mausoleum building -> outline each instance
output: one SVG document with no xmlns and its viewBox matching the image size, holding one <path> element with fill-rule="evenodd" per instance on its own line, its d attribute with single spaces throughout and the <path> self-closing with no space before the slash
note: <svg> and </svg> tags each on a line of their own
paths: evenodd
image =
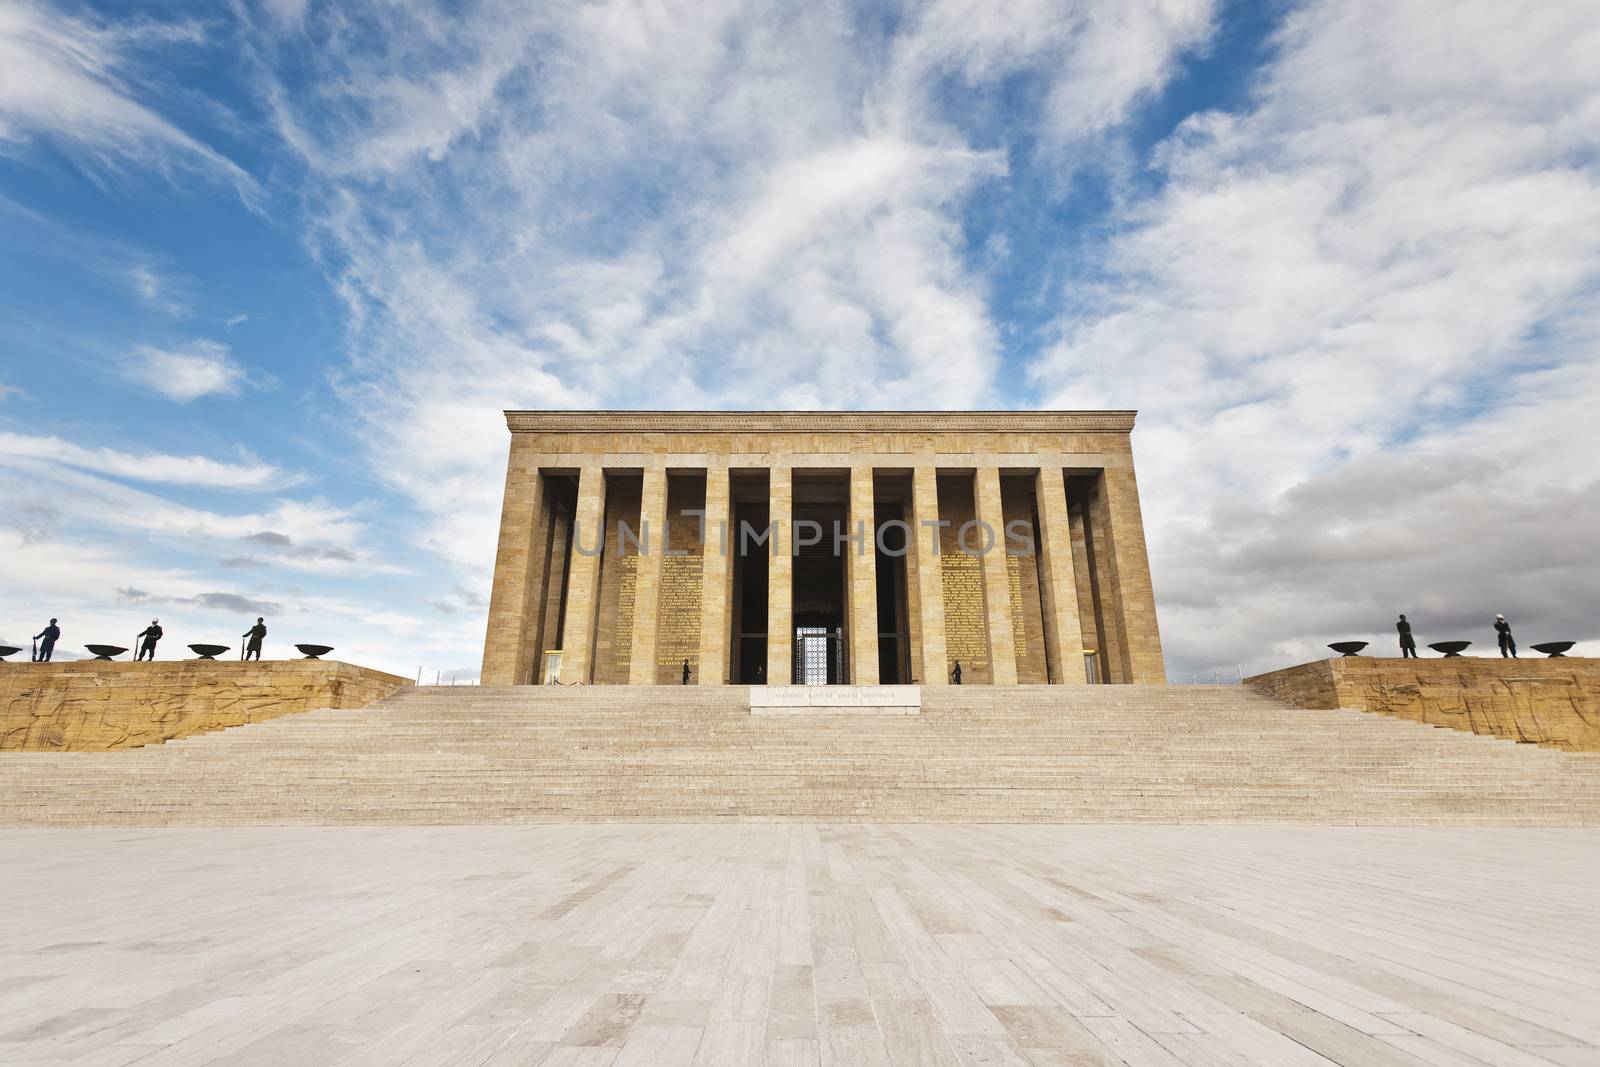
<svg viewBox="0 0 1600 1067">
<path fill-rule="evenodd" d="M 1134 412 L 729 412 L 509 411 L 511 443 L 483 666 L 483 684 L 678 684 L 687 663 L 691 684 L 946 684 L 960 663 L 962 684 L 1162 683 L 1165 677 L 1130 444 Z"/>
</svg>

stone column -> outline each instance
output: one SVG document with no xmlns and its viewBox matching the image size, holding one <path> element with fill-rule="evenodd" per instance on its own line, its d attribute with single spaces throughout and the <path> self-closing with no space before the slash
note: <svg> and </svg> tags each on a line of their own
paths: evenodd
<svg viewBox="0 0 1600 1067">
<path fill-rule="evenodd" d="M 1079 614 L 1080 630 L 1086 651 L 1092 650 L 1096 653 L 1097 681 L 1106 681 L 1110 677 L 1105 673 L 1106 655 L 1104 641 L 1099 623 L 1095 573 L 1090 550 L 1086 506 L 1082 500 L 1069 499 L 1068 520 L 1072 535 L 1072 548 Z"/>
<path fill-rule="evenodd" d="M 1121 655 L 1128 679 L 1137 684 L 1161 684 L 1165 682 L 1164 665 L 1136 482 L 1130 456 L 1119 465 L 1107 467 L 1103 474 L 1101 486 L 1107 525 L 1104 543 L 1112 585 L 1109 596 L 1119 604 L 1123 630 Z"/>
<path fill-rule="evenodd" d="M 546 556 L 544 601 L 537 633 L 538 640 L 534 653 L 532 680 L 536 685 L 543 682 L 544 651 L 560 647 L 563 595 L 571 560 L 570 533 L 571 513 L 553 497 L 547 504 L 546 510 L 549 514 L 548 536 L 549 542 Z"/>
<path fill-rule="evenodd" d="M 605 502 L 605 477 L 603 467 L 584 465 L 580 472 L 563 638 L 561 681 L 568 684 L 592 682 L 592 663 L 602 554 L 606 536 L 604 528 Z"/>
<path fill-rule="evenodd" d="M 513 435 L 506 480 L 480 680 L 484 686 L 530 684 L 535 669 L 538 620 L 543 600 L 541 593 L 546 522 L 543 481 L 539 468 L 519 463 L 520 439 Z"/>
<path fill-rule="evenodd" d="M 792 684 L 793 623 L 792 619 L 793 577 L 792 470 L 786 466 L 772 466 L 769 471 L 769 523 L 772 533 L 769 543 L 767 657 L 766 684 L 783 685 Z"/>
<path fill-rule="evenodd" d="M 1050 663 L 1051 681 L 1058 684 L 1078 684 L 1086 681 L 1071 528 L 1069 522 L 1063 471 L 1060 466 L 1048 466 L 1037 471 L 1036 500 L 1039 525 L 1040 542 L 1036 549 L 1040 554 L 1046 649 Z"/>
<path fill-rule="evenodd" d="M 989 528 L 986 534 L 981 527 L 968 533 L 965 544 L 974 551 L 989 544 L 980 560 L 984 584 L 993 685 L 1017 685 L 1017 672 L 1010 597 L 1010 587 L 1005 554 L 1005 526 L 998 468 L 979 466 L 975 476 L 975 517 Z"/>
<path fill-rule="evenodd" d="M 702 541 L 702 616 L 700 628 L 699 659 L 697 666 L 698 683 L 704 685 L 723 685 L 729 671 L 729 638 L 731 627 L 731 598 L 734 533 L 731 529 L 730 472 L 728 467 L 707 468 Z"/>
<path fill-rule="evenodd" d="M 662 559 L 666 549 L 667 477 L 664 468 L 646 468 L 643 472 L 640 517 L 641 550 L 636 561 L 634 611 L 629 666 L 629 685 L 648 685 L 656 682 L 657 640 Z"/>
<path fill-rule="evenodd" d="M 859 532 L 861 541 L 847 541 L 842 546 L 847 553 L 846 564 L 848 604 L 847 617 L 850 645 L 850 682 L 859 685 L 877 685 L 879 680 L 875 504 L 873 469 L 869 466 L 852 466 L 850 473 L 850 497 L 847 532 L 852 538 Z"/>
<path fill-rule="evenodd" d="M 939 554 L 940 530 L 935 524 L 939 519 L 936 467 L 920 466 L 914 468 L 910 557 L 914 564 L 920 614 L 919 672 L 921 684 L 947 684 L 948 678 L 947 651 L 943 594 L 943 577 Z"/>
</svg>

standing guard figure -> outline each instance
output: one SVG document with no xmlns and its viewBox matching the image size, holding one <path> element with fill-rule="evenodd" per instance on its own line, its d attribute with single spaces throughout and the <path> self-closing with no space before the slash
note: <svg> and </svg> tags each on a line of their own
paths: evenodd
<svg viewBox="0 0 1600 1067">
<path fill-rule="evenodd" d="M 689 661 L 685 659 L 682 666 L 682 680 L 681 684 L 686 685 L 689 683 L 691 675 L 691 669 Z"/>
<path fill-rule="evenodd" d="M 159 619 L 153 619 L 149 627 L 136 636 L 142 641 L 136 656 L 136 662 L 145 659 L 147 653 L 150 660 L 154 660 L 157 642 L 164 636 L 164 630 L 159 624 Z"/>
<path fill-rule="evenodd" d="M 1399 634 L 1399 644 L 1403 658 L 1418 658 L 1411 626 L 1407 620 L 1406 615 L 1402 613 L 1399 617 L 1396 627 Z"/>
<path fill-rule="evenodd" d="M 953 669 L 951 673 L 951 678 L 954 685 L 962 685 L 962 668 L 959 660 L 955 660 Z"/>
<path fill-rule="evenodd" d="M 1497 632 L 1498 644 L 1502 658 L 1518 658 L 1516 646 L 1510 627 L 1503 614 L 1497 614 L 1494 628 Z"/>
<path fill-rule="evenodd" d="M 54 648 L 61 635 L 61 631 L 55 618 L 51 618 L 48 625 L 32 639 L 43 644 L 37 644 L 33 658 L 33 662 L 50 662 Z"/>
<path fill-rule="evenodd" d="M 245 632 L 242 636 L 247 642 L 241 659 L 247 660 L 253 657 L 256 661 L 260 660 L 263 640 L 267 633 L 263 618 L 258 617 L 255 625 Z"/>
</svg>

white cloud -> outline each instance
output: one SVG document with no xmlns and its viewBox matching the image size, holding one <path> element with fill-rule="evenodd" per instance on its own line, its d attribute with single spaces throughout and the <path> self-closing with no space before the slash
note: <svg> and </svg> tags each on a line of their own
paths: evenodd
<svg viewBox="0 0 1600 1067">
<path fill-rule="evenodd" d="M 459 642 L 439 640 L 416 620 L 402 613 L 375 612 L 363 586 L 344 596 L 308 593 L 278 580 L 247 580 L 235 571 L 217 579 L 199 569 L 160 562 L 103 538 L 61 534 L 46 541 L 30 541 L 0 526 L 0 587 L 7 591 L 0 633 L 22 648 L 50 617 L 58 617 L 64 632 L 59 658 L 69 658 L 91 642 L 133 646 L 132 636 L 158 614 L 167 633 L 158 653 L 165 659 L 189 658 L 188 643 L 222 643 L 238 649 L 242 628 L 269 607 L 267 658 L 295 658 L 294 642 L 314 642 L 334 644 L 339 659 L 414 677 L 419 661 L 427 663 L 430 679 L 436 666 L 470 661 L 469 651 Z M 391 626 L 413 637 L 402 654 Z"/>
<path fill-rule="evenodd" d="M 224 489 L 263 491 L 286 488 L 304 481 L 303 476 L 289 474 L 277 467 L 249 457 L 238 463 L 228 463 L 201 456 L 177 456 L 168 454 L 128 452 L 105 447 L 91 448 L 80 446 L 58 437 L 27 435 L 0 431 L 0 455 L 32 458 L 77 467 L 104 475 L 166 484 Z"/>
<path fill-rule="evenodd" d="M 1594 299 L 1600 280 L 1600 38 L 1588 3 L 1339 2 L 1307 4 L 1290 12 L 1253 104 L 1241 113 L 1192 116 L 1162 150 L 1166 189 L 1130 212 L 1127 231 L 1110 243 L 1102 279 L 1071 292 L 1059 342 L 1035 367 L 1036 381 L 1055 405 L 1141 407 L 1137 451 L 1167 636 L 1179 668 L 1238 663 L 1261 668 L 1320 652 L 1324 641 L 1387 632 L 1395 612 L 1430 604 L 1438 622 L 1474 637 L 1499 610 L 1561 637 L 1600 638 L 1577 604 L 1588 597 L 1572 547 L 1593 528 L 1595 421 L 1600 385 L 1593 354 L 1600 330 Z"/>
<path fill-rule="evenodd" d="M 96 242 L 90 253 L 90 264 L 104 263 L 100 269 L 108 271 L 113 278 L 147 305 L 170 315 L 179 315 L 188 312 L 194 287 L 191 280 L 172 276 L 158 267 L 147 257 L 137 257 L 123 264 L 105 263 L 106 252 L 101 242 Z"/>
<path fill-rule="evenodd" d="M 361 548 L 368 530 L 351 509 L 320 502 L 279 499 L 261 510 L 227 513 L 175 502 L 155 493 L 128 486 L 51 459 L 14 452 L 0 472 L 0 498 L 11 504 L 0 525 L 25 526 L 34 540 L 46 540 L 61 528 L 124 530 L 167 539 L 177 546 L 237 547 L 248 538 L 264 531 L 277 533 L 296 545 Z M 216 472 L 189 468 L 167 472 L 177 476 L 214 476 Z"/>
<path fill-rule="evenodd" d="M 1095 3 L 934 4 L 890 27 L 845 4 L 751 7 L 733 2 L 645 5 L 617 0 L 568 8 L 502 3 L 447 14 L 425 6 L 385 7 L 374 39 L 339 32 L 356 14 L 310 10 L 298 35 L 254 34 L 265 73 L 290 65 L 306 73 L 267 92 L 280 131 L 320 183 L 312 229 L 349 313 L 354 364 L 337 383 L 361 418 L 377 471 L 429 514 L 418 540 L 481 580 L 491 559 L 506 441 L 498 410 L 518 406 L 967 406 L 996 402 L 1000 343 L 987 308 L 986 281 L 968 265 L 962 206 L 1010 172 L 995 129 L 1030 122 L 1054 146 L 1104 132 L 1172 74 L 1179 53 L 1204 38 L 1215 5 L 1205 0 L 1146 0 L 1110 17 Z M 965 78 L 996 102 L 999 82 L 1016 75 L 1042 79 L 1057 100 L 1093 95 L 1093 114 L 980 114 L 949 106 L 940 84 Z"/>
<path fill-rule="evenodd" d="M 914 114 L 927 122 L 934 95 L 932 82 L 955 73 L 968 85 L 992 85 L 1023 70 L 1045 76 L 1047 93 L 1037 115 L 1016 116 L 1013 121 L 1034 122 L 1043 140 L 1057 152 L 1110 131 L 1126 119 L 1133 104 L 1167 85 L 1183 54 L 1203 45 L 1212 33 L 1218 5 L 1210 0 L 1159 0 L 1123 3 L 1064 3 L 1054 0 L 938 0 L 914 11 L 910 30 L 895 41 L 891 65 L 879 103 L 885 114 L 902 120 Z"/>
<path fill-rule="evenodd" d="M 248 382 L 247 372 L 232 358 L 228 345 L 205 339 L 198 339 L 176 348 L 158 348 L 151 346 L 140 346 L 134 349 L 125 368 L 125 374 L 131 380 L 175 402 L 187 403 L 208 395 L 237 395 Z"/>
<path fill-rule="evenodd" d="M 162 288 L 161 280 L 147 264 L 132 264 L 126 270 L 127 283 L 140 297 L 148 302 L 154 302 L 161 296 Z"/>
<path fill-rule="evenodd" d="M 264 6 L 278 27 L 286 29 L 299 27 L 304 21 L 309 5 L 309 0 L 264 0 Z"/>
<path fill-rule="evenodd" d="M 1128 121 L 1235 10 L 1203 0 L 931 0 L 878 20 L 847 4 L 636 3 L 427 5 L 267 3 L 237 7 L 263 101 L 308 178 L 309 236 L 348 311 L 350 362 L 332 372 L 379 476 L 413 500 L 424 519 L 399 525 L 455 564 L 446 584 L 480 588 L 493 550 L 508 406 L 968 406 L 1028 399 L 1000 374 L 1012 324 L 992 321 L 992 284 L 1053 286 L 1063 266 L 1019 228 L 969 248 L 974 218 L 1043 195 L 1016 175 L 1065 191 L 1087 160 L 1109 169 L 1117 217 L 1059 237 L 1094 260 L 1058 292 L 1066 311 L 1030 382 L 1051 404 L 1142 408 L 1137 446 L 1165 631 L 1175 670 L 1302 658 L 1337 636 L 1381 637 L 1401 604 L 1434 639 L 1506 610 L 1525 638 L 1600 636 L 1575 604 L 1592 601 L 1581 536 L 1592 525 L 1600 276 L 1600 33 L 1585 2 L 1311 0 L 1291 6 L 1240 110 L 1192 116 L 1158 153 L 1158 194 L 1121 181 Z M 9 523 L 29 547 L 100 520 L 115 534 L 229 555 L 234 576 L 260 563 L 323 575 L 376 573 L 365 524 L 348 508 L 284 502 L 231 515 L 179 504 L 84 473 L 158 471 L 172 484 L 205 485 L 260 469 L 253 463 L 87 451 L 67 466 L 24 455 L 22 475 L 0 473 Z M 248 180 L 170 120 L 135 60 L 152 36 L 196 37 L 187 24 L 89 22 L 28 3 L 0 7 L 0 149 L 45 136 L 97 164 L 184 165 Z M 133 374 L 178 400 L 240 392 L 249 378 L 223 344 L 140 349 Z M 134 252 L 123 283 L 155 304 L 172 299 L 172 280 Z M 200 579 L 160 586 L 170 596 L 268 595 Z M 372 617 L 404 629 L 419 624 L 403 611 Z M 357 596 L 327 610 L 358 619 Z"/>
<path fill-rule="evenodd" d="M 196 39 L 198 33 L 192 26 L 137 23 L 118 31 L 29 0 L 11 0 L 0 7 L 0 142 L 19 143 L 38 136 L 54 139 L 60 146 L 110 167 L 122 159 L 163 168 L 176 164 L 195 167 L 233 183 L 245 197 L 254 194 L 254 182 L 238 165 L 201 143 L 137 98 L 130 47 L 154 38 L 168 44 Z"/>
</svg>

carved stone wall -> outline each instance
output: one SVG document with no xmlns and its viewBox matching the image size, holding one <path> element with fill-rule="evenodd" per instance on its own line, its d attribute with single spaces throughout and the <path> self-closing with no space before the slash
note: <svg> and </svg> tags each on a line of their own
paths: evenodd
<svg viewBox="0 0 1600 1067">
<path fill-rule="evenodd" d="M 661 559 L 655 681 L 660 684 L 680 683 L 682 663 L 690 661 L 693 680 L 698 677 L 699 661 L 703 570 L 700 517 L 685 512 L 703 510 L 705 503 L 705 482 L 702 477 L 669 477 L 667 547 L 670 553 Z M 709 551 L 718 552 L 717 536 L 713 533 Z"/>
<path fill-rule="evenodd" d="M 1049 680 L 1045 649 L 1043 609 L 1039 576 L 1038 543 L 1039 532 L 1034 522 L 1035 509 L 1034 490 L 1031 478 L 1005 477 L 1002 481 L 1004 516 L 1008 529 L 1002 542 L 1007 552 L 1007 567 L 1018 682 L 1022 684 L 1047 684 Z M 1025 523 L 1034 541 L 1030 555 L 1010 555 L 1011 550 L 1021 551 L 1022 547 L 1010 539 L 1009 530 L 1013 522 Z"/>
<path fill-rule="evenodd" d="M 942 573 L 948 659 L 962 664 L 965 684 L 988 682 L 991 668 L 987 636 L 985 599 L 979 557 L 953 552 L 940 557 Z"/>
<path fill-rule="evenodd" d="M 607 476 L 604 553 L 600 561 L 600 582 L 598 596 L 598 613 L 594 638 L 593 681 L 598 684 L 624 684 L 628 683 L 636 605 L 635 601 L 639 547 L 633 540 L 641 535 L 641 479 L 635 475 Z M 578 543 L 591 550 L 599 535 L 584 530 Z M 624 525 L 631 533 L 628 537 L 622 533 Z"/>
<path fill-rule="evenodd" d="M 939 517 L 946 525 L 940 529 L 939 561 L 942 583 L 947 662 L 944 668 L 947 675 L 957 661 L 963 666 L 963 684 L 988 684 L 992 679 L 992 664 L 989 646 L 986 597 L 980 556 L 961 551 L 960 528 L 975 518 L 975 504 L 971 477 L 958 475 L 938 478 Z M 968 545 L 978 546 L 975 532 L 969 531 Z"/>
<path fill-rule="evenodd" d="M 1246 683 L 1304 708 L 1350 708 L 1402 717 L 1440 726 L 1575 751 L 1600 751 L 1600 661 L 1578 658 L 1504 660 L 1499 658 L 1398 659 L 1360 656 L 1337 658 L 1303 664 L 1246 679 Z"/>
<path fill-rule="evenodd" d="M 43 664 L 0 664 L 0 751 L 102 751 L 136 747 L 319 708 L 361 708 L 410 684 L 411 680 L 336 661 L 290 661 L 236 662 L 194 660 L 147 663 L 80 661 Z"/>
</svg>

